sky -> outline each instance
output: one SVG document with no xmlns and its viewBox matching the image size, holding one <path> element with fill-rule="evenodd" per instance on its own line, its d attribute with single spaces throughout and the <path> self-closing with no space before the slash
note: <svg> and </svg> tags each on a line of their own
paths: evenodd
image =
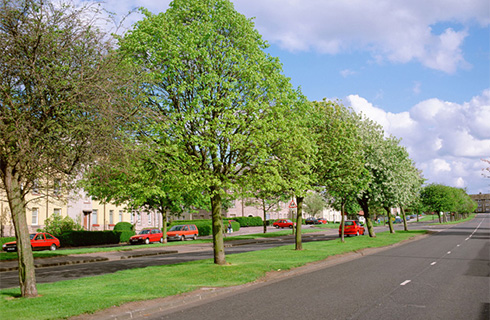
<svg viewBox="0 0 490 320">
<path fill-rule="evenodd" d="M 284 73 L 310 100 L 336 99 L 382 125 L 386 133 L 401 138 L 401 143 L 407 150 L 428 183 L 438 183 L 466 189 L 469 194 L 490 193 L 490 178 L 483 177 L 483 169 L 489 166 L 480 159 L 490 159 L 490 2 L 485 0 L 234 0 L 235 9 L 248 18 L 252 18 L 257 30 L 269 44 L 268 53 L 280 59 Z M 155 13 L 164 12 L 169 6 L 169 0 L 105 0 L 103 6 L 120 17 L 137 7 L 144 7 Z M 142 16 L 132 13 L 124 22 L 127 29 Z"/>
</svg>

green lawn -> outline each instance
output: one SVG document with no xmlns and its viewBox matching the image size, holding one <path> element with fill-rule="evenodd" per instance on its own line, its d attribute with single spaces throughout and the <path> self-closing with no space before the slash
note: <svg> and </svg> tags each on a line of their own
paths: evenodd
<svg viewBox="0 0 490 320">
<path fill-rule="evenodd" d="M 320 242 L 303 243 L 303 251 L 296 251 L 292 245 L 265 250 L 227 256 L 228 266 L 216 266 L 211 259 L 187 263 L 121 271 L 111 274 L 46 284 L 38 284 L 39 297 L 26 299 L 20 298 L 19 288 L 0 290 L 0 307 L 3 319 L 59 319 L 86 313 L 90 313 L 116 305 L 138 300 L 145 300 L 169 296 L 191 291 L 201 287 L 221 287 L 238 285 L 253 281 L 264 276 L 267 272 L 290 269 L 312 262 L 322 260 L 330 256 L 359 250 L 365 248 L 387 246 L 426 232 L 424 231 L 411 231 L 407 232 L 397 231 L 394 235 L 386 232 L 378 233 L 376 238 L 362 237 L 347 238 L 345 243 L 335 240 Z"/>
</svg>

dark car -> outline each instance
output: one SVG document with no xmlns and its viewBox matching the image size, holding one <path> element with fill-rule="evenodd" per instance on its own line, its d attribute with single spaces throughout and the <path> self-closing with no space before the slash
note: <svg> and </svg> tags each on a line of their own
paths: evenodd
<svg viewBox="0 0 490 320">
<path fill-rule="evenodd" d="M 308 217 L 307 219 L 306 217 L 305 224 L 320 224 L 320 223 L 317 218 L 313 217 Z"/>
<path fill-rule="evenodd" d="M 48 233 L 44 233 L 34 233 L 30 234 L 30 239 L 32 250 L 39 250 L 48 249 L 53 251 L 60 247 L 60 242 L 57 238 L 52 235 Z M 2 245 L 2 250 L 9 252 L 13 252 L 17 251 L 17 245 L 16 241 L 11 241 L 13 242 L 8 242 Z"/>
<path fill-rule="evenodd" d="M 163 243 L 163 234 L 161 230 L 157 228 L 148 228 L 140 231 L 141 232 L 137 235 L 133 236 L 129 239 L 129 243 L 132 244 L 143 243 L 148 244 L 152 242 L 158 242 Z"/>
<path fill-rule="evenodd" d="M 352 220 L 346 220 L 344 224 L 344 235 L 355 235 L 359 236 L 360 235 L 364 235 L 365 231 L 365 228 L 358 222 L 360 221 Z M 339 229 L 339 236 L 341 236 L 341 230 L 342 226 L 340 224 Z"/>
</svg>

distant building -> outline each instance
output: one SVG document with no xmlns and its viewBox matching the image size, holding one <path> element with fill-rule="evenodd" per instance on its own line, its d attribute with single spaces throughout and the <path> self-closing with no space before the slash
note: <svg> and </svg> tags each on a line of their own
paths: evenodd
<svg viewBox="0 0 490 320">
<path fill-rule="evenodd" d="M 484 194 L 480 193 L 478 194 L 470 195 L 470 196 L 473 200 L 477 202 L 478 206 L 475 212 L 478 213 L 490 213 L 490 194 Z"/>
</svg>

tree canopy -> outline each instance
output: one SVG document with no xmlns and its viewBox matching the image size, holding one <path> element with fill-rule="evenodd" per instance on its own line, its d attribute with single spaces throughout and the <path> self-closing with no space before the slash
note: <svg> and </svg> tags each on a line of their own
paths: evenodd
<svg viewBox="0 0 490 320">
<path fill-rule="evenodd" d="M 40 191 L 42 197 L 45 190 L 60 192 L 60 186 L 69 187 L 72 178 L 78 175 L 86 164 L 116 148 L 119 130 L 132 114 L 133 101 L 138 95 L 134 89 L 136 85 L 130 67 L 116 54 L 110 37 L 96 27 L 99 16 L 95 7 L 87 6 L 76 8 L 66 4 L 56 5 L 48 1 L 32 0 L 2 0 L 0 7 L 0 66 L 1 73 L 0 84 L 0 179 L 7 196 L 17 239 L 19 252 L 19 277 L 22 296 L 37 296 L 32 255 L 26 219 L 26 195 L 34 188 Z"/>
<path fill-rule="evenodd" d="M 212 208 L 214 253 L 215 263 L 225 264 L 221 210 L 222 201 L 226 194 L 239 189 L 240 181 L 249 172 L 271 159 L 271 149 L 281 141 L 281 137 L 286 131 L 284 116 L 298 96 L 284 75 L 278 60 L 265 53 L 266 43 L 255 29 L 252 21 L 237 12 L 229 0 L 175 0 L 166 12 L 155 15 L 146 10 L 141 10 L 145 16 L 120 42 L 121 49 L 132 61 L 149 75 L 149 80 L 144 86 L 148 98 L 146 107 L 153 120 L 147 129 L 149 142 L 157 146 L 169 165 L 178 168 L 196 182 L 210 198 Z"/>
</svg>

